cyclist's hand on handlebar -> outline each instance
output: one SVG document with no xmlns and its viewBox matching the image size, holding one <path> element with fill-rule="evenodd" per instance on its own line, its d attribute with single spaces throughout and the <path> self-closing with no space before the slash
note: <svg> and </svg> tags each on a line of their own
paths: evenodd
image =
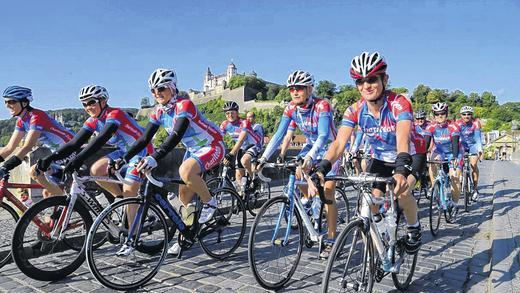
<svg viewBox="0 0 520 293">
<path fill-rule="evenodd" d="M 257 172 L 260 172 L 264 166 L 267 160 L 265 159 L 267 158 L 262 157 L 261 158 L 257 160 L 257 164 L 256 169 Z"/>
<path fill-rule="evenodd" d="M 75 171 L 79 170 L 83 162 L 80 161 L 76 159 L 74 159 L 67 163 L 63 171 L 63 173 L 72 173 Z"/>
<path fill-rule="evenodd" d="M 409 187 L 407 180 L 407 179 L 404 175 L 400 174 L 394 174 L 393 177 L 395 181 L 395 184 L 394 193 L 399 197 L 403 194 L 407 192 Z"/>
<path fill-rule="evenodd" d="M 306 157 L 303 160 L 302 168 L 306 174 L 307 173 L 311 170 L 311 169 L 313 166 L 313 161 L 312 157 L 308 156 L 304 156 Z"/>
<path fill-rule="evenodd" d="M 121 157 L 114 160 L 109 160 L 109 168 L 113 170 L 119 170 L 125 165 L 129 163 L 122 157 Z"/>
<path fill-rule="evenodd" d="M 142 172 L 145 173 L 150 171 L 157 167 L 157 162 L 154 157 L 150 156 L 145 156 L 147 157 L 142 158 L 139 163 L 138 163 L 136 168 L 138 172 Z"/>
<path fill-rule="evenodd" d="M 277 157 L 276 162 L 278 164 L 283 164 L 285 161 L 284 156 L 281 154 Z"/>
<path fill-rule="evenodd" d="M 227 153 L 224 157 L 223 163 L 226 165 L 231 165 L 231 164 L 234 160 L 234 155 L 230 153 Z"/>
<path fill-rule="evenodd" d="M 49 168 L 52 162 L 51 158 L 48 156 L 37 160 L 36 167 L 38 171 L 42 172 L 46 172 Z"/>
</svg>

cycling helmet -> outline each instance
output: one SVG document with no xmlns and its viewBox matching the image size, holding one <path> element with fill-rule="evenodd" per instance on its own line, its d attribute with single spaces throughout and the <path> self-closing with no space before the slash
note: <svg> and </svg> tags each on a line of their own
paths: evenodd
<svg viewBox="0 0 520 293">
<path fill-rule="evenodd" d="M 227 101 L 224 105 L 222 109 L 224 110 L 222 111 L 237 111 L 239 110 L 239 106 L 236 102 L 232 101 Z"/>
<path fill-rule="evenodd" d="M 108 100 L 109 96 L 108 92 L 104 87 L 96 85 L 89 85 L 84 87 L 80 90 L 79 97 L 80 101 L 85 101 L 91 99 L 96 99 L 98 100 L 103 99 Z"/>
<path fill-rule="evenodd" d="M 377 52 L 370 54 L 367 52 L 362 52 L 359 56 L 355 56 L 352 60 L 350 68 L 350 74 L 351 78 L 355 79 L 359 79 L 373 76 L 383 74 L 386 72 L 387 65 L 383 57 Z"/>
<path fill-rule="evenodd" d="M 296 70 L 290 74 L 287 80 L 286 85 L 287 87 L 296 86 L 314 86 L 314 77 L 309 73 L 305 71 L 301 70 Z"/>
<path fill-rule="evenodd" d="M 165 86 L 169 87 L 176 88 L 177 78 L 176 74 L 174 70 L 167 69 L 163 69 L 159 68 L 154 71 L 150 76 L 148 82 L 150 88 L 153 89 L 161 86 Z"/>
<path fill-rule="evenodd" d="M 446 103 L 442 102 L 438 102 L 432 105 L 432 111 L 435 112 L 448 112 L 448 105 Z"/>
<path fill-rule="evenodd" d="M 23 87 L 17 86 L 9 86 L 4 90 L 3 95 L 4 99 L 14 100 L 21 101 L 25 99 L 26 100 L 30 102 L 33 101 L 32 93 L 31 89 Z"/>
<path fill-rule="evenodd" d="M 415 112 L 415 119 L 425 119 L 426 117 L 426 112 L 422 109 L 420 109 Z"/>
<path fill-rule="evenodd" d="M 474 109 L 470 106 L 463 106 L 460 110 L 460 114 L 466 113 L 470 113 L 472 114 L 474 113 Z"/>
</svg>

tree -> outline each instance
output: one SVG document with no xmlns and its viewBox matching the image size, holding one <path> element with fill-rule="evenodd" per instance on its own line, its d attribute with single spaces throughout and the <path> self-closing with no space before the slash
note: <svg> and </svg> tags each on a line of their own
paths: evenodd
<svg viewBox="0 0 520 293">
<path fill-rule="evenodd" d="M 282 102 L 289 102 L 291 101 L 291 97 L 288 88 L 282 88 L 278 93 L 275 98 L 276 101 Z"/>
<path fill-rule="evenodd" d="M 395 88 L 391 88 L 390 90 L 398 94 L 406 94 L 408 93 L 408 89 L 404 87 L 397 87 Z"/>
<path fill-rule="evenodd" d="M 276 96 L 281 89 L 281 87 L 277 85 L 273 84 L 269 84 L 267 85 L 266 100 L 274 100 Z"/>
<path fill-rule="evenodd" d="M 427 103 L 427 97 L 429 93 L 431 90 L 428 86 L 420 84 L 414 90 L 412 94 L 412 101 L 417 104 L 423 104 Z"/>
<path fill-rule="evenodd" d="M 330 81 L 324 80 L 323 81 L 319 81 L 317 86 L 315 88 L 316 94 L 320 97 L 329 98 L 333 96 L 336 92 L 336 84 Z"/>
</svg>

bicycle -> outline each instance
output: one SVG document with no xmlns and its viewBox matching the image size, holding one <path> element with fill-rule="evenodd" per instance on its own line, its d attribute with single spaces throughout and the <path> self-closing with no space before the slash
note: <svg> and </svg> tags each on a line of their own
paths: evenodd
<svg viewBox="0 0 520 293">
<path fill-rule="evenodd" d="M 428 190 L 429 186 L 429 181 L 428 176 L 426 172 L 423 172 L 420 176 L 416 183 L 416 185 L 412 192 L 413 195 L 416 200 L 417 204 L 419 204 L 420 200 L 423 196 L 428 200 L 429 200 Z"/>
<path fill-rule="evenodd" d="M 246 208 L 252 217 L 256 216 L 258 210 L 266 200 L 271 199 L 270 183 L 259 179 L 255 170 L 252 180 L 246 171 L 245 175 L 246 179 L 246 189 L 243 195 L 243 201 Z M 206 183 L 209 189 L 226 187 L 231 188 L 238 193 L 237 189 L 233 183 L 233 175 L 229 174 L 235 170 L 231 167 L 229 165 L 223 164 L 222 170 L 218 177 L 213 177 L 207 180 Z"/>
<path fill-rule="evenodd" d="M 97 217 L 103 209 L 96 196 L 100 194 L 86 188 L 87 181 L 102 181 L 114 183 L 127 183 L 119 172 L 115 173 L 117 180 L 110 177 L 88 176 L 81 176 L 75 171 L 72 175 L 72 182 L 69 194 L 62 196 L 52 196 L 42 200 L 30 207 L 19 220 L 13 234 L 12 249 L 13 259 L 20 270 L 26 275 L 34 279 L 42 281 L 53 281 L 62 279 L 76 270 L 85 261 L 84 242 L 93 217 Z M 97 246 L 109 239 L 109 233 L 97 235 L 96 240 Z M 115 236 L 120 230 L 117 226 L 108 223 L 106 224 Z"/>
<path fill-rule="evenodd" d="M 469 207 L 472 195 L 474 191 L 474 185 L 469 158 L 469 154 L 465 153 L 464 155 L 463 162 L 462 174 L 461 187 L 461 193 L 464 197 L 464 208 L 465 212 L 469 212 Z"/>
<path fill-rule="evenodd" d="M 434 164 L 442 166 L 438 170 L 437 176 L 434 179 L 432 191 L 430 196 L 429 217 L 431 234 L 435 236 L 437 235 L 441 219 L 441 212 L 443 212 L 445 219 L 447 223 L 454 223 L 454 214 L 455 210 L 452 198 L 451 189 L 451 182 L 449 174 L 447 170 L 450 162 L 446 160 L 440 161 L 428 161 L 429 164 Z"/>
<path fill-rule="evenodd" d="M 345 180 L 358 185 L 361 191 L 358 196 L 358 207 L 356 211 L 356 216 L 339 235 L 333 248 L 322 279 L 322 292 L 372 292 L 374 281 L 380 282 L 386 275 L 391 274 L 394 285 L 398 290 L 406 290 L 409 286 L 415 270 L 418 253 L 410 254 L 406 252 L 407 225 L 402 211 L 399 207 L 393 191 L 394 187 L 394 181 L 392 177 L 385 178 L 362 172 L 359 176 L 337 176 L 325 177 L 325 180 Z M 387 183 L 387 196 L 378 198 L 371 195 L 371 186 L 373 182 Z M 378 216 L 374 215 L 371 210 L 372 205 L 380 207 Z"/>
<path fill-rule="evenodd" d="M 252 226 L 248 242 L 248 260 L 255 279 L 263 288 L 275 290 L 281 288 L 290 280 L 296 269 L 301 256 L 303 246 L 310 248 L 318 242 L 318 255 L 323 250 L 323 236 L 327 231 L 324 204 L 333 203 L 320 194 L 321 205 L 318 216 L 312 215 L 310 211 L 306 210 L 302 204 L 299 192 L 296 186 L 307 186 L 307 181 L 296 180 L 296 170 L 301 163 L 297 161 L 287 161 L 283 163 L 265 163 L 264 168 L 271 168 L 288 169 L 290 173 L 288 183 L 284 189 L 283 195 L 272 198 L 264 203 L 257 215 Z M 337 201 L 338 211 L 338 231 L 349 221 L 348 201 L 344 192 L 340 189 L 335 190 L 342 195 Z M 261 169 L 258 173 L 260 180 L 267 181 L 271 180 L 264 176 Z M 279 267 L 286 264 L 290 267 Z"/>
<path fill-rule="evenodd" d="M 212 219 L 203 225 L 198 223 L 202 204 L 200 200 L 196 200 L 193 224 L 188 226 L 167 199 L 168 192 L 166 184 L 180 185 L 185 183 L 179 178 L 155 178 L 148 172 L 138 197 L 125 199 L 115 202 L 102 211 L 91 227 L 86 242 L 86 253 L 88 266 L 95 278 L 106 287 L 117 290 L 131 290 L 144 285 L 157 274 L 167 254 L 168 246 L 177 229 L 179 230 L 178 243 L 181 248 L 177 258 L 181 258 L 183 250 L 190 248 L 197 240 L 205 253 L 214 259 L 221 260 L 226 258 L 238 248 L 243 238 L 246 227 L 246 217 L 244 204 L 239 196 L 233 189 L 226 187 L 211 190 L 212 194 L 217 200 L 219 204 Z M 109 221 L 124 227 L 125 219 L 121 217 L 121 210 L 125 210 L 132 205 L 137 209 L 136 215 L 133 221 L 127 225 L 126 232 L 118 241 L 107 242 L 97 248 L 94 244 L 94 235 L 99 233 L 98 229 L 104 230 L 104 223 Z M 146 217 L 155 219 L 151 229 L 145 229 L 144 225 Z M 153 247 L 159 249 L 150 252 L 146 247 Z M 170 221 L 167 222 L 165 214 Z"/>
<path fill-rule="evenodd" d="M 9 183 L 9 174 L 6 174 L 0 181 L 0 226 L 7 230 L 0 234 L 0 269 L 9 262 L 11 261 L 12 254 L 11 250 L 12 242 L 12 233 L 5 233 L 8 229 L 12 227 L 14 228 L 20 217 L 16 209 L 23 213 L 29 208 L 7 189 L 11 188 L 14 189 L 18 188 L 35 189 L 43 189 L 44 187 L 38 184 L 16 183 Z M 36 220 L 35 225 L 39 226 L 43 229 L 45 229 L 44 224 Z M 9 201 L 12 205 L 8 204 Z M 5 197 L 6 201 L 3 201 Z"/>
</svg>

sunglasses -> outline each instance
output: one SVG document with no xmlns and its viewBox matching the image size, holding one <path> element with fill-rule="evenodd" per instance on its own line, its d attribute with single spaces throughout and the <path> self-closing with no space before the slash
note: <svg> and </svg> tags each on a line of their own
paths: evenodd
<svg viewBox="0 0 520 293">
<path fill-rule="evenodd" d="M 296 85 L 298 86 L 293 86 L 289 87 L 289 92 L 292 93 L 298 91 L 296 92 L 300 92 L 305 91 L 303 90 L 307 87 L 305 86 L 300 86 Z"/>
<path fill-rule="evenodd" d="M 164 91 L 168 88 L 164 86 L 161 86 L 153 89 L 151 89 L 151 93 L 153 94 L 154 93 L 159 93 Z"/>
<path fill-rule="evenodd" d="M 438 112 L 433 114 L 435 115 L 433 116 L 438 116 L 447 115 L 447 113 L 445 112 Z"/>
<path fill-rule="evenodd" d="M 93 99 L 92 99 L 88 101 L 83 103 L 82 104 L 84 108 L 91 106 L 97 103 L 97 100 Z"/>
<path fill-rule="evenodd" d="M 367 77 L 367 78 L 356 79 L 355 82 L 357 86 L 364 84 L 365 82 L 371 84 L 377 83 L 379 80 L 379 76 L 376 75 L 376 76 Z"/>
<path fill-rule="evenodd" d="M 472 113 L 462 113 L 461 116 L 472 116 Z"/>
<path fill-rule="evenodd" d="M 425 120 L 425 118 L 416 118 L 416 120 L 420 120 L 421 121 Z"/>
<path fill-rule="evenodd" d="M 4 104 L 13 105 L 17 103 L 19 102 L 16 100 L 5 100 L 4 102 L 6 103 Z"/>
</svg>

